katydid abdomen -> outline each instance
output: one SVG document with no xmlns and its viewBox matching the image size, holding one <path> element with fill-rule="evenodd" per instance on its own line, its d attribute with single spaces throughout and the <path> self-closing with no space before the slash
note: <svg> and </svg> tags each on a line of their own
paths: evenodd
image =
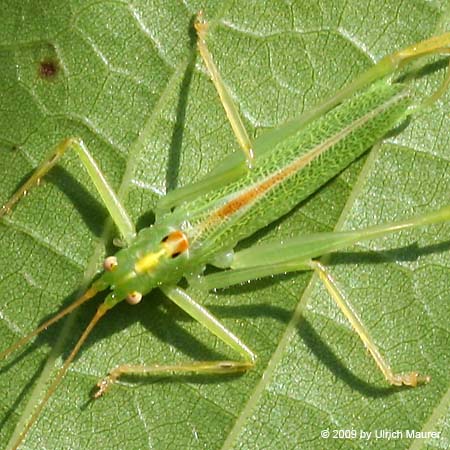
<svg viewBox="0 0 450 450">
<path fill-rule="evenodd" d="M 218 253 L 232 249 L 238 241 L 252 234 L 285 214 L 332 178 L 338 174 L 405 118 L 410 101 L 408 90 L 402 84 L 390 84 L 386 81 L 380 81 L 364 92 L 350 99 L 278 144 L 274 148 L 257 159 L 257 165 L 238 180 L 218 190 L 213 191 L 176 208 L 173 214 L 161 220 L 168 224 L 173 219 L 172 226 L 178 227 L 185 233 L 189 243 L 190 258 L 196 262 L 207 263 Z"/>
</svg>

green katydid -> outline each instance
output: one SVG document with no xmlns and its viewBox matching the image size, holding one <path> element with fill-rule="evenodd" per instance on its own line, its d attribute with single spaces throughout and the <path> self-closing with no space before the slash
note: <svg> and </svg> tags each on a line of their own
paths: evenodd
<svg viewBox="0 0 450 450">
<path fill-rule="evenodd" d="M 208 289 L 223 287 L 274 274 L 294 271 L 315 270 L 374 358 L 376 363 L 390 384 L 415 386 L 430 380 L 429 376 L 416 373 L 396 374 L 389 367 L 362 323 L 324 265 L 315 258 L 347 247 L 366 239 L 370 239 L 403 229 L 450 220 L 450 207 L 402 221 L 352 232 L 330 233 L 297 238 L 283 244 L 276 242 L 232 253 L 236 244 L 285 214 L 335 176 L 414 112 L 439 98 L 446 90 L 450 80 L 448 72 L 440 90 L 419 105 L 414 105 L 407 84 L 398 81 L 394 76 L 406 63 L 429 55 L 450 53 L 450 33 L 424 41 L 388 56 L 328 100 L 298 119 L 262 136 L 252 143 L 247 135 L 235 106 L 207 48 L 207 24 L 200 14 L 196 23 L 199 50 L 219 94 L 229 120 L 245 157 L 232 156 L 198 183 L 171 192 L 159 202 L 156 224 L 137 233 L 122 204 L 101 173 L 84 143 L 79 138 L 69 138 L 60 143 L 48 158 L 2 208 L 0 217 L 10 213 L 16 203 L 46 175 L 68 149 L 74 150 L 82 161 L 121 235 L 126 247 L 104 260 L 104 271 L 78 300 L 3 352 L 0 358 L 5 357 L 45 329 L 102 291 L 111 290 L 60 370 L 14 445 L 18 447 L 66 373 L 69 366 L 95 325 L 107 311 L 123 300 L 135 305 L 154 288 L 160 288 L 166 296 L 240 355 L 241 359 L 230 361 L 204 361 L 173 365 L 123 365 L 115 368 L 99 383 L 95 398 L 103 395 L 120 376 L 128 374 L 139 375 L 182 373 L 213 374 L 244 372 L 254 365 L 256 356 L 238 337 L 177 285 L 182 278 Z M 225 270 L 216 274 L 202 275 L 206 264 L 213 264 Z"/>
</svg>

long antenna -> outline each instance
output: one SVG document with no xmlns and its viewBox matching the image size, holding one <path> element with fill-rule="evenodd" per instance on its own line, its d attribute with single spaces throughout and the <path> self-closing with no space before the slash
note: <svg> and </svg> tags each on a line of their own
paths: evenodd
<svg viewBox="0 0 450 450">
<path fill-rule="evenodd" d="M 0 360 L 4 359 L 10 354 L 27 343 L 31 339 L 50 326 L 62 318 L 70 313 L 84 303 L 95 296 L 100 290 L 94 283 L 83 295 L 67 307 L 52 317 L 30 333 L 14 343 L 14 344 L 7 349 L 0 353 Z"/>
<path fill-rule="evenodd" d="M 100 306 L 81 336 L 70 354 L 59 371 L 43 398 L 37 406 L 30 419 L 14 444 L 11 450 L 17 450 L 20 445 L 26 436 L 50 398 L 57 388 L 67 371 L 70 365 L 85 341 L 97 323 L 109 308 L 103 303 Z"/>
</svg>

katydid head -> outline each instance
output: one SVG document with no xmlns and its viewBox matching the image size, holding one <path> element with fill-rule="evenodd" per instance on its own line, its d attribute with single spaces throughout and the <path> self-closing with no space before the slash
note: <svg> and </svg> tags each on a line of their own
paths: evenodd
<svg viewBox="0 0 450 450">
<path fill-rule="evenodd" d="M 188 239 L 182 231 L 169 228 L 163 225 L 155 225 L 141 231 L 130 247 L 119 250 L 114 256 L 107 257 L 104 262 L 105 271 L 98 281 L 101 286 L 109 287 L 111 291 L 105 302 L 111 307 L 123 300 L 133 305 L 138 304 L 143 295 L 149 292 L 156 287 L 169 284 L 176 284 L 182 276 L 189 246 Z"/>
</svg>

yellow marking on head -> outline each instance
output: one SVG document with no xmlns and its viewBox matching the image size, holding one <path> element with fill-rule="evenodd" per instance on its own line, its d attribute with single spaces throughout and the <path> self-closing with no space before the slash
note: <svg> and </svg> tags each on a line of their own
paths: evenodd
<svg viewBox="0 0 450 450">
<path fill-rule="evenodd" d="M 159 260 L 162 256 L 167 254 L 166 248 L 162 248 L 162 249 L 155 253 L 150 253 L 145 255 L 138 260 L 135 264 L 135 269 L 136 273 L 141 273 L 146 272 L 154 268 L 158 264 Z"/>
</svg>

